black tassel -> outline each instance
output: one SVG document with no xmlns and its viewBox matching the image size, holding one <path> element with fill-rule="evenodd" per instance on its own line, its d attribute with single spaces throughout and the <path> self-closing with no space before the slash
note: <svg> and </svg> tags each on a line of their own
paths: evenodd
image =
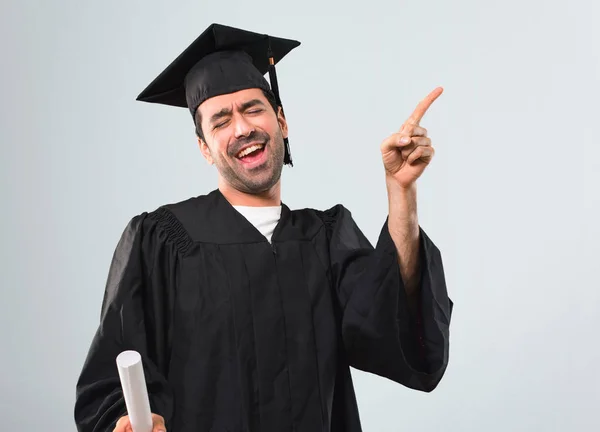
<svg viewBox="0 0 600 432">
<path fill-rule="evenodd" d="M 280 96 L 275 66 L 275 64 L 271 44 L 270 37 L 268 43 L 268 49 L 269 69 L 268 69 L 271 86 L 271 88 L 274 94 L 277 105 L 281 108 L 283 115 L 284 113 L 283 107 Z M 284 138 L 284 147 L 285 152 L 284 157 L 284 164 L 289 165 L 293 167 L 293 163 L 291 158 L 291 154 L 288 137 Z"/>
</svg>

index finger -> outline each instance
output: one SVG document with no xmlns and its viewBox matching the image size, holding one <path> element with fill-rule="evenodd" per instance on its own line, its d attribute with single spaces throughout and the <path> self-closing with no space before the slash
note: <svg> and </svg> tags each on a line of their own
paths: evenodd
<svg viewBox="0 0 600 432">
<path fill-rule="evenodd" d="M 406 124 L 418 125 L 425 114 L 434 101 L 441 95 L 443 91 L 443 87 L 439 87 L 434 90 L 424 99 L 420 102 L 416 108 L 407 121 Z"/>
</svg>

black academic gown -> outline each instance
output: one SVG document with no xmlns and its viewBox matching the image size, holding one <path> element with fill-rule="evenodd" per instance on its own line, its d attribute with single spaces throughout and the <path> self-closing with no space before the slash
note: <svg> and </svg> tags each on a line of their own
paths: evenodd
<svg viewBox="0 0 600 432">
<path fill-rule="evenodd" d="M 271 244 L 217 191 L 133 217 L 117 245 L 109 273 L 99 325 L 77 384 L 75 419 L 79 431 L 110 431 L 126 411 L 115 361 L 120 351 L 135 350 L 142 354 L 152 411 L 164 417 L 168 432 L 359 432 L 361 428 L 349 367 L 376 374 L 416 390 L 429 392 L 437 386 L 448 365 L 449 331 L 452 303 L 447 294 L 440 252 L 421 229 L 421 256 L 422 276 L 419 322 L 409 319 L 396 250 L 385 222 L 375 249 L 354 222 L 349 211 L 340 204 L 323 212 L 309 209 L 291 211 L 285 204 Z"/>
</svg>

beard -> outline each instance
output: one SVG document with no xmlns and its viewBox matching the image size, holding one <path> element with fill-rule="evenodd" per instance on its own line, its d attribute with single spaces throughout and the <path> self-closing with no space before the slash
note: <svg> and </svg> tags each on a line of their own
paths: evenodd
<svg viewBox="0 0 600 432">
<path fill-rule="evenodd" d="M 227 157 L 219 154 L 217 158 L 213 158 L 217 169 L 225 181 L 234 188 L 241 192 L 249 194 L 261 194 L 271 189 L 279 181 L 282 172 L 284 157 L 284 141 L 282 133 L 279 128 L 272 139 L 266 132 L 260 132 L 256 131 L 245 137 L 235 141 L 229 147 Z M 242 148 L 251 143 L 265 143 L 264 151 L 267 152 L 267 160 L 260 166 L 250 169 L 246 169 L 238 160 L 236 156 Z"/>
</svg>

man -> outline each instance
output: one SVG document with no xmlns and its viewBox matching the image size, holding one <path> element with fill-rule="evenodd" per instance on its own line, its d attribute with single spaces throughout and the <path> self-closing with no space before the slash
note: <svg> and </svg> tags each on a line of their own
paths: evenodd
<svg viewBox="0 0 600 432">
<path fill-rule="evenodd" d="M 446 288 L 440 252 L 417 223 L 415 182 L 434 155 L 430 140 L 418 121 L 442 90 L 436 90 L 421 103 L 399 132 L 385 140 L 381 146 L 390 210 L 374 249 L 341 204 L 323 211 L 308 209 L 291 211 L 281 200 L 280 175 L 284 164 L 291 164 L 287 124 L 281 105 L 274 64 L 300 43 L 213 24 L 137 98 L 146 101 L 188 107 L 194 119 L 202 155 L 218 169 L 218 190 L 134 216 L 118 243 L 109 273 L 99 326 L 77 384 L 75 419 L 79 431 L 131 431 L 115 362 L 120 351 L 135 350 L 142 354 L 155 431 L 195 432 L 316 431 L 354 432 L 362 430 L 349 367 L 376 374 L 416 390 L 431 392 L 442 378 L 448 364 L 449 328 L 452 306 Z M 271 86 L 263 76 L 269 71 Z"/>
</svg>

